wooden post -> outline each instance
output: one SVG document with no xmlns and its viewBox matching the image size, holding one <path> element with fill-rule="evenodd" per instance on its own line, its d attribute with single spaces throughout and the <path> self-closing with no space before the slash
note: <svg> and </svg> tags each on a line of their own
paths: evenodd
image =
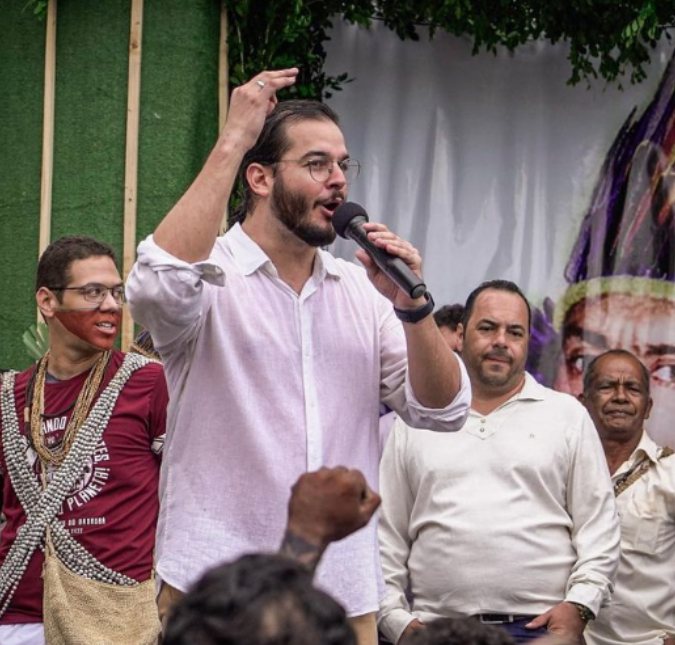
<svg viewBox="0 0 675 645">
<path fill-rule="evenodd" d="M 219 110 L 219 132 L 222 131 L 226 121 L 229 105 L 229 79 L 228 46 L 227 42 L 228 32 L 228 22 L 226 5 L 224 1 L 221 4 L 220 34 L 219 45 L 218 88 Z M 227 230 L 227 218 L 228 214 L 226 208 L 221 225 L 221 231 Z"/>
<path fill-rule="evenodd" d="M 136 241 L 138 166 L 138 152 L 141 72 L 143 7 L 143 0 L 132 0 L 131 15 L 131 25 L 129 47 L 129 65 L 126 140 L 124 207 L 123 266 L 123 277 L 125 281 L 135 261 Z M 127 351 L 134 338 L 134 324 L 128 309 L 125 306 L 122 320 L 122 350 Z"/>
<path fill-rule="evenodd" d="M 46 27 L 44 97 L 43 106 L 43 127 L 40 213 L 38 259 L 42 254 L 51 241 L 52 192 L 53 178 L 54 133 L 56 56 L 56 32 L 57 0 L 49 0 L 47 12 Z M 36 315 L 39 323 L 42 319 L 39 310 Z"/>
</svg>

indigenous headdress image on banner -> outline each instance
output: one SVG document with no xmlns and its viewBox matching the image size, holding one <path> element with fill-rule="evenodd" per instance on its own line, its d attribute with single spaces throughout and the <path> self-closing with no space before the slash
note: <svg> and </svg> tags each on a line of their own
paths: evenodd
<svg viewBox="0 0 675 645">
<path fill-rule="evenodd" d="M 432 41 L 404 42 L 376 24 L 370 30 L 336 24 L 328 49 L 328 72 L 336 74 L 348 69 L 355 79 L 329 100 L 338 113 L 350 155 L 361 161 L 360 179 L 349 186 L 349 199 L 364 206 L 373 221 L 381 222 L 414 245 L 422 256 L 424 277 L 437 305 L 464 303 L 470 292 L 484 280 L 507 279 L 517 283 L 531 302 L 534 312 L 527 370 L 542 383 L 577 396 L 581 391 L 584 368 L 592 357 L 610 348 L 625 348 L 635 353 L 649 369 L 654 407 L 647 426 L 656 442 L 675 445 L 675 333 L 675 234 L 673 222 L 675 195 L 675 68 L 672 43 L 663 41 L 654 51 L 642 83 L 605 83 L 598 79 L 570 87 L 567 45 L 533 42 L 512 53 L 501 47 L 493 54 L 474 54 L 470 41 L 440 33 Z M 339 239 L 332 250 L 345 259 L 353 259 L 355 244 Z"/>
<path fill-rule="evenodd" d="M 568 285 L 563 295 L 554 305 L 549 299 L 535 316 L 529 368 L 545 384 L 576 396 L 582 391 L 584 369 L 593 357 L 609 349 L 619 348 L 634 352 L 650 371 L 654 408 L 647 428 L 658 443 L 675 443 L 675 312 L 675 153 L 675 61 L 671 59 L 654 98 L 640 116 L 633 111 L 619 131 L 608 153 L 588 211 L 583 220 L 564 274 Z"/>
</svg>

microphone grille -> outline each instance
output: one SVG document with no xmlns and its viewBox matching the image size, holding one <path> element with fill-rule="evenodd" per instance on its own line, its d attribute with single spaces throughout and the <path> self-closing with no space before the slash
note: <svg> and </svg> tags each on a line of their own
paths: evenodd
<svg viewBox="0 0 675 645">
<path fill-rule="evenodd" d="M 343 202 L 335 211 L 331 219 L 332 224 L 339 236 L 346 238 L 346 232 L 350 222 L 356 217 L 361 217 L 368 221 L 368 215 L 362 206 L 353 202 Z"/>
</svg>

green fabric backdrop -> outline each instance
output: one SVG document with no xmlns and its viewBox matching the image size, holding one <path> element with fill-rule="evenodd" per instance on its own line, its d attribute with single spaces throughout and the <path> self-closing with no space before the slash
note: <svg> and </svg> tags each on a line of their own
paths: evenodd
<svg viewBox="0 0 675 645">
<path fill-rule="evenodd" d="M 122 255 L 125 140 L 129 35 L 131 0 L 59 0 L 57 18 L 56 100 L 52 240 L 67 234 L 88 234 L 107 241 Z M 217 80 L 220 0 L 145 0 L 143 38 L 138 203 L 138 240 L 150 233 L 197 173 L 217 136 Z M 33 283 L 37 257 L 39 226 L 45 23 L 37 20 L 25 6 L 25 0 L 0 0 L 0 261 L 0 367 L 24 368 L 31 362 L 21 342 L 22 333 L 36 320 Z"/>
</svg>

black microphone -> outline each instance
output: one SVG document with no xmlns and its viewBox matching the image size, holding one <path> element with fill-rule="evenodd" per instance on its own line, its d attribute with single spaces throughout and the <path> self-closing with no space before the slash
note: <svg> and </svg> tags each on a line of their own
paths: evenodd
<svg viewBox="0 0 675 645">
<path fill-rule="evenodd" d="M 331 220 L 334 228 L 341 237 L 351 239 L 367 252 L 382 271 L 413 299 L 421 298 L 427 291 L 426 286 L 401 258 L 397 257 L 378 247 L 369 239 L 366 231 L 362 228 L 362 224 L 369 221 L 368 215 L 360 205 L 350 202 L 345 202 L 336 209 Z"/>
</svg>

